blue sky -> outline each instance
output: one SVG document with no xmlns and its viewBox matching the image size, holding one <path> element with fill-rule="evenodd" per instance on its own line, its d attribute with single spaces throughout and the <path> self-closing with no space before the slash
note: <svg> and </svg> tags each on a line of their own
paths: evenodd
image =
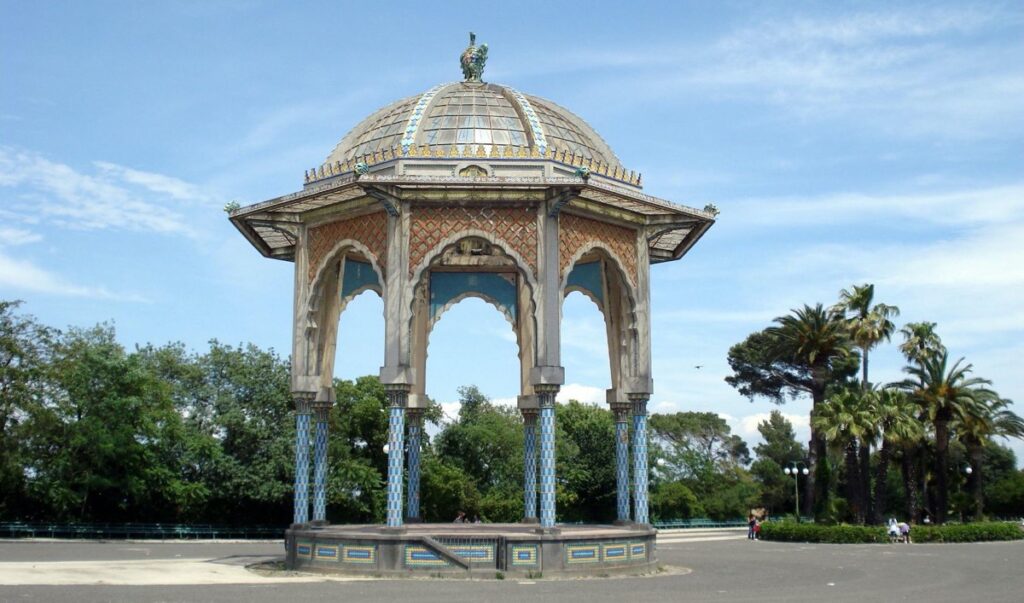
<svg viewBox="0 0 1024 603">
<path fill-rule="evenodd" d="M 27 311 L 56 326 L 113 321 L 124 344 L 179 341 L 201 351 L 210 338 L 289 350 L 292 265 L 260 257 L 228 223 L 221 208 L 227 202 L 253 203 L 301 188 L 303 170 L 320 164 L 348 129 L 379 106 L 460 76 L 457 59 L 471 29 L 491 48 L 485 79 L 554 100 L 584 118 L 602 134 L 628 168 L 642 171 L 648 193 L 699 208 L 712 201 L 722 210 L 718 223 L 682 261 L 652 268 L 655 411 L 713 410 L 727 416 L 738 433 L 753 443 L 757 424 L 774 406 L 748 402 L 725 384 L 727 347 L 805 301 L 832 303 L 841 287 L 875 282 L 877 299 L 902 308 L 901 322 L 932 320 L 954 356 L 964 355 L 1006 397 L 1024 401 L 1024 102 L 1024 10 L 1019 3 L 720 2 L 710 3 L 488 3 L 24 2 L 1 1 L 0 44 L 0 298 L 23 298 Z M 511 329 L 499 313 L 479 300 L 466 300 L 447 313 L 432 332 L 427 389 L 439 401 L 452 402 L 460 384 L 475 383 L 494 398 L 508 400 L 517 395 L 516 350 Z M 564 303 L 565 397 L 601 401 L 609 376 L 600 315 L 593 303 L 574 293 Z M 337 375 L 347 378 L 376 372 L 383 359 L 381 301 L 369 292 L 356 299 L 342 316 Z M 902 363 L 893 343 L 873 354 L 873 381 L 898 380 Z M 807 401 L 796 400 L 782 407 L 806 435 Z"/>
</svg>

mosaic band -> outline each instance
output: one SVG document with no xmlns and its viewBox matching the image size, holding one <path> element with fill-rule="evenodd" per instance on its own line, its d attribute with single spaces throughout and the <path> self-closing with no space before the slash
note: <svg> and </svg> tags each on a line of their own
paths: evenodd
<svg viewBox="0 0 1024 603">
<path fill-rule="evenodd" d="M 406 517 L 410 521 L 420 521 L 420 465 L 421 439 L 423 415 L 423 410 L 410 408 L 406 413 L 406 417 L 408 424 L 408 439 L 407 443 L 408 451 L 408 487 Z"/>
<path fill-rule="evenodd" d="M 314 460 L 313 505 L 313 514 L 312 521 L 317 522 L 326 522 L 326 492 L 327 468 L 328 434 L 328 418 L 332 403 L 318 401 L 311 404 L 315 418 Z"/>
<path fill-rule="evenodd" d="M 537 520 L 537 465 L 536 432 L 538 409 L 522 409 L 522 413 L 524 424 L 524 522 L 531 522 Z"/>
<path fill-rule="evenodd" d="M 295 394 L 296 414 L 295 476 L 294 491 L 294 509 L 293 524 L 306 524 L 309 519 L 309 438 L 311 405 L 313 394 Z"/>
</svg>

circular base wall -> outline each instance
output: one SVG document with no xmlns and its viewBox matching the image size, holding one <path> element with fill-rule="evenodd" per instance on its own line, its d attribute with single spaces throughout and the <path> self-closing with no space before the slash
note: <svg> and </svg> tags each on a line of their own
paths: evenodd
<svg viewBox="0 0 1024 603">
<path fill-rule="evenodd" d="M 656 567 L 656 530 L 647 525 L 619 526 L 591 525 L 573 525 L 544 530 L 533 524 L 454 524 L 410 524 L 397 529 L 374 525 L 317 526 L 295 525 L 286 531 L 287 568 L 294 570 L 372 575 L 432 575 L 493 577 L 498 573 L 516 576 L 594 575 L 641 572 Z"/>
</svg>

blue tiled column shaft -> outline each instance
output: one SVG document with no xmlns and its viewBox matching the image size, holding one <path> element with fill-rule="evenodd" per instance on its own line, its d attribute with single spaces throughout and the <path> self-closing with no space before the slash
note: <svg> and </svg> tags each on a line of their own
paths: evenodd
<svg viewBox="0 0 1024 603">
<path fill-rule="evenodd" d="M 296 396 L 296 426 L 295 459 L 294 504 L 293 523 L 298 524 L 309 523 L 309 449 L 310 411 L 311 396 Z"/>
<path fill-rule="evenodd" d="M 639 524 L 649 524 L 648 508 L 647 421 L 647 398 L 629 396 L 633 406 L 633 418 L 634 440 L 633 444 L 634 478 L 634 521 Z"/>
<path fill-rule="evenodd" d="M 326 490 L 327 468 L 328 430 L 328 419 L 331 402 L 313 402 L 313 409 L 316 420 L 315 427 L 314 450 L 313 521 L 326 521 Z"/>
<path fill-rule="evenodd" d="M 387 494 L 387 527 L 399 527 L 403 525 L 402 510 L 403 506 L 404 450 L 404 417 L 408 394 L 408 386 L 386 386 L 386 392 L 389 402 L 389 454 Z"/>
<path fill-rule="evenodd" d="M 422 424 L 422 409 L 408 409 L 406 413 L 408 422 L 408 487 L 406 515 L 409 520 L 420 520 L 420 459 Z"/>
<path fill-rule="evenodd" d="M 615 419 L 616 458 L 617 494 L 617 520 L 623 522 L 630 520 L 629 441 L 629 417 L 630 405 L 623 403 L 612 404 L 612 409 Z"/>
<path fill-rule="evenodd" d="M 540 524 L 544 529 L 554 527 L 555 520 L 555 398 L 558 388 L 549 386 L 542 387 L 538 386 L 537 389 L 540 405 L 539 417 L 540 427 Z"/>
<path fill-rule="evenodd" d="M 524 421 L 524 520 L 536 520 L 537 516 L 537 461 L 536 438 L 536 428 L 538 412 L 536 409 L 522 409 Z"/>
</svg>

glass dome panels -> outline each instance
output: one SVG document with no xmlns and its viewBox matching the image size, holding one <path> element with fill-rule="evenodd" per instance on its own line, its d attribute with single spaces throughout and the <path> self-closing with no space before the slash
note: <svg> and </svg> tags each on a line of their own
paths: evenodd
<svg viewBox="0 0 1024 603">
<path fill-rule="evenodd" d="M 461 82 L 438 86 L 420 95 L 403 99 L 385 107 L 368 117 L 344 137 L 328 158 L 327 163 L 342 162 L 387 149 L 426 145 L 447 150 L 454 145 L 463 150 L 464 145 L 484 145 L 488 153 L 491 145 L 563 150 L 616 167 L 621 165 L 616 156 L 595 131 L 579 118 L 550 101 L 522 94 L 510 88 L 498 85 Z"/>
</svg>

